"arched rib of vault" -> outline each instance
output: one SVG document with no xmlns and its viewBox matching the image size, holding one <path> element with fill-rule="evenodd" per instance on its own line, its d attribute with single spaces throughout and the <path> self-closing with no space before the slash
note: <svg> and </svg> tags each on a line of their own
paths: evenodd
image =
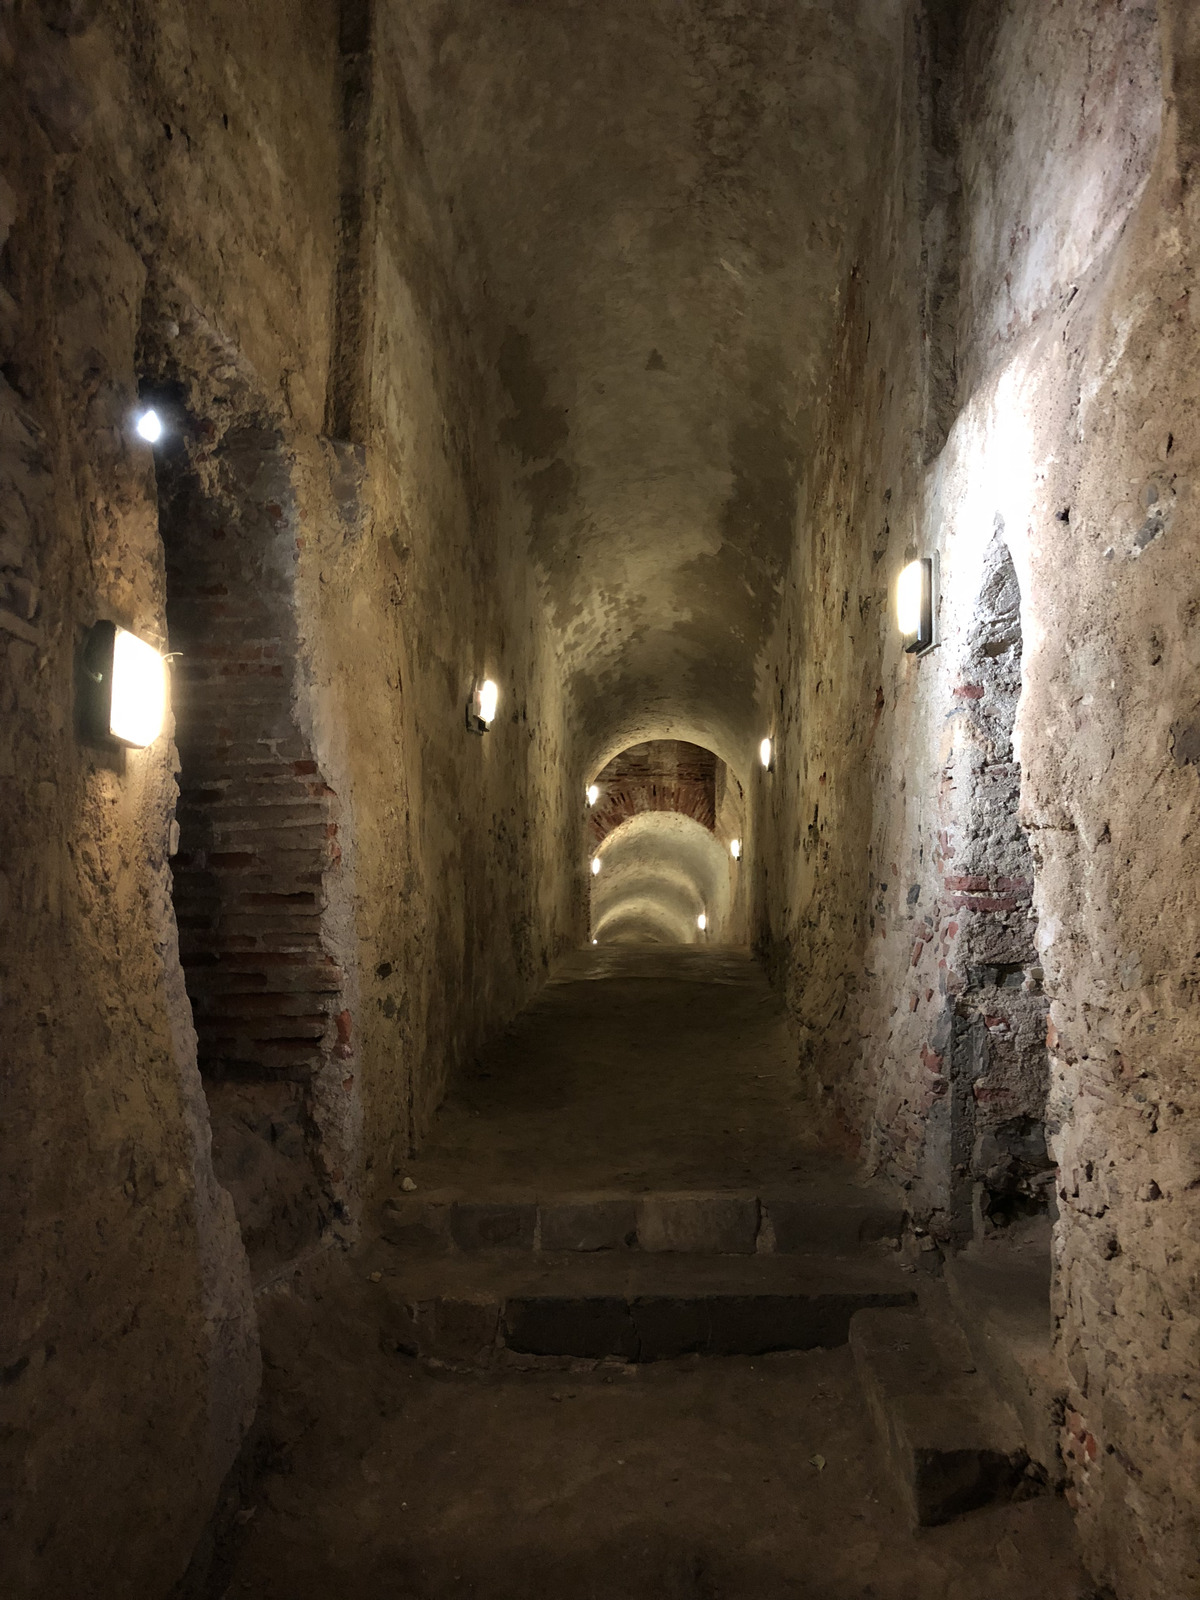
<svg viewBox="0 0 1200 1600">
<path fill-rule="evenodd" d="M 624 907 L 606 919 L 603 929 L 593 937 L 605 944 L 638 943 L 685 944 L 696 941 L 696 931 L 693 927 L 689 932 L 682 922 L 672 918 L 659 907 L 644 905 Z"/>
<path fill-rule="evenodd" d="M 675 812 L 643 812 L 629 819 L 607 836 L 597 851 L 602 870 L 592 883 L 592 935 L 601 940 L 618 921 L 627 925 L 639 918 L 649 925 L 674 928 L 678 942 L 696 942 L 701 936 L 695 921 L 702 911 L 709 919 L 708 938 L 721 941 L 729 913 L 729 873 L 725 852 L 710 831 L 692 819 Z"/>
<path fill-rule="evenodd" d="M 584 725 L 580 741 L 583 751 L 579 759 L 579 769 L 585 785 L 595 779 L 613 758 L 636 745 L 655 740 L 681 740 L 711 751 L 722 760 L 745 788 L 750 755 L 741 747 L 745 739 L 735 740 L 730 731 L 712 717 L 671 715 L 652 706 L 649 711 L 630 710 L 620 722 L 598 734 Z M 761 735 L 754 733 L 755 725 L 752 710 L 747 721 L 756 745 Z"/>
</svg>

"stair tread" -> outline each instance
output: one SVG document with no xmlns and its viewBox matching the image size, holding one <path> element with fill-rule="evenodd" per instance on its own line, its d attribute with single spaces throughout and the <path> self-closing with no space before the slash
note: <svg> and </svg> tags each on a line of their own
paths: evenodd
<svg viewBox="0 0 1200 1600">
<path fill-rule="evenodd" d="M 400 1191 L 381 1202 L 382 1208 L 424 1202 L 435 1204 L 459 1201 L 474 1203 L 533 1203 L 544 1200 L 556 1203 L 597 1199 L 629 1198 L 635 1201 L 658 1195 L 743 1195 L 788 1198 L 823 1207 L 870 1203 L 894 1210 L 895 1201 L 884 1187 L 811 1175 L 777 1179 L 758 1185 L 732 1181 L 664 1186 L 655 1184 L 570 1186 L 542 1183 L 523 1185 L 511 1183 L 426 1183 L 412 1193 Z"/>
<path fill-rule="evenodd" d="M 909 1308 L 866 1309 L 851 1318 L 849 1340 L 862 1387 L 894 1480 L 917 1526 L 935 1526 L 985 1504 L 1038 1492 L 1039 1483 L 1028 1476 L 1029 1458 L 1015 1413 L 979 1373 L 963 1333 L 940 1306 L 933 1312 Z"/>
<path fill-rule="evenodd" d="M 460 1254 L 396 1256 L 394 1252 L 372 1252 L 371 1265 L 410 1299 L 443 1295 L 489 1295 L 496 1298 L 548 1296 L 559 1298 L 748 1295 L 894 1294 L 914 1299 L 913 1281 L 888 1257 L 841 1258 L 818 1256 L 648 1254 L 636 1251 L 539 1253 L 498 1250 Z"/>
<path fill-rule="evenodd" d="M 1048 1253 L 1044 1261 L 1008 1254 L 977 1254 L 970 1252 L 951 1258 L 946 1265 L 946 1280 L 955 1303 L 977 1326 L 980 1319 L 990 1325 L 989 1330 L 1010 1346 L 1015 1343 L 1049 1354 L 1052 1341 L 1050 1309 L 1050 1263 Z"/>
<path fill-rule="evenodd" d="M 850 1338 L 858 1361 L 871 1367 L 871 1377 L 888 1404 L 903 1415 L 908 1442 L 917 1448 L 953 1449 L 986 1447 L 1008 1454 L 1022 1449 L 1022 1441 L 1016 1419 L 979 1372 L 966 1340 L 954 1324 L 931 1317 L 916 1308 L 865 1309 L 854 1316 Z"/>
<path fill-rule="evenodd" d="M 976 1360 L 998 1394 L 1012 1406 L 1021 1423 L 1027 1451 L 1053 1478 L 1059 1475 L 1055 1397 L 1061 1386 L 1054 1361 L 1050 1293 L 1049 1238 L 1039 1248 L 1011 1248 L 1007 1241 L 989 1241 L 947 1260 L 945 1278 L 949 1296 Z"/>
</svg>

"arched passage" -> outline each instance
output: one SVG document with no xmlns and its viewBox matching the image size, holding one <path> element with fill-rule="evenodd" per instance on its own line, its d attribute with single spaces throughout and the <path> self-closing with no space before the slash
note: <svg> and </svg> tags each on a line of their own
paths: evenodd
<svg viewBox="0 0 1200 1600">
<path fill-rule="evenodd" d="M 716 751 L 688 740 L 661 738 L 630 745 L 607 761 L 589 786 L 588 836 L 606 881 L 592 880 L 591 938 L 608 942 L 643 939 L 688 944 L 707 939 L 743 943 L 745 919 L 741 869 L 746 814 L 744 786 Z M 653 824 L 653 818 L 689 822 L 692 829 Z M 619 896 L 611 881 L 614 867 L 625 875 Z M 632 821 L 642 824 L 629 832 Z"/>
<path fill-rule="evenodd" d="M 591 907 L 592 937 L 599 942 L 654 942 L 695 943 L 728 941 L 730 897 L 728 856 L 710 830 L 690 817 L 667 811 L 645 811 L 628 819 L 606 838 L 595 855 L 601 869 L 593 880 Z"/>
</svg>

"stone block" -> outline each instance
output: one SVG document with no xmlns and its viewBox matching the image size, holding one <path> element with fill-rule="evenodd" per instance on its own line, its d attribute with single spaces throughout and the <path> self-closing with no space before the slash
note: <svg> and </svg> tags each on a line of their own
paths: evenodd
<svg viewBox="0 0 1200 1600">
<path fill-rule="evenodd" d="M 632 1310 L 638 1343 L 638 1359 L 642 1361 L 669 1359 L 686 1354 L 707 1352 L 711 1342 L 711 1324 L 710 1303 L 709 1299 L 690 1296 L 646 1296 L 635 1301 Z"/>
<path fill-rule="evenodd" d="M 639 1343 L 629 1303 L 619 1296 L 541 1297 L 514 1298 L 507 1301 L 504 1316 L 505 1341 L 509 1349 L 523 1353 L 598 1359 L 610 1356 L 637 1359 Z"/>
<path fill-rule="evenodd" d="M 542 1251 L 594 1251 L 624 1249 L 637 1240 L 637 1203 L 633 1196 L 601 1192 L 575 1195 L 540 1202 L 538 1209 L 538 1244 Z"/>
<path fill-rule="evenodd" d="M 772 1242 L 773 1251 L 782 1254 L 825 1254 L 853 1251 L 859 1244 L 900 1235 L 904 1215 L 901 1208 L 870 1197 L 831 1204 L 793 1195 L 775 1195 L 768 1193 L 763 1196 L 764 1233 Z"/>
<path fill-rule="evenodd" d="M 392 1326 L 396 1333 L 397 1347 L 410 1354 L 478 1365 L 487 1365 L 495 1354 L 502 1306 L 496 1297 L 483 1294 L 442 1295 L 428 1300 L 399 1304 Z"/>
<path fill-rule="evenodd" d="M 678 1192 L 653 1194 L 642 1197 L 638 1209 L 638 1244 L 643 1251 L 700 1254 L 751 1254 L 755 1253 L 759 1213 L 758 1196 L 742 1192 Z"/>
<path fill-rule="evenodd" d="M 426 1250 L 446 1250 L 451 1246 L 451 1222 L 453 1195 L 437 1192 L 426 1194 L 402 1194 L 386 1201 L 380 1215 L 380 1234 L 390 1244 L 401 1249 Z"/>
<path fill-rule="evenodd" d="M 1031 1473 L 1016 1417 L 977 1373 L 960 1330 L 950 1325 L 930 1321 L 917 1310 L 859 1310 L 850 1324 L 850 1343 L 859 1380 L 882 1447 L 883 1460 L 915 1526 L 936 1526 L 986 1504 L 1021 1498 L 1040 1489 L 1039 1475 Z"/>
<path fill-rule="evenodd" d="M 503 1200 L 459 1201 L 453 1206 L 451 1216 L 451 1235 L 456 1246 L 465 1251 L 505 1248 L 533 1251 L 538 1207 L 531 1198 L 527 1200 Z"/>
</svg>

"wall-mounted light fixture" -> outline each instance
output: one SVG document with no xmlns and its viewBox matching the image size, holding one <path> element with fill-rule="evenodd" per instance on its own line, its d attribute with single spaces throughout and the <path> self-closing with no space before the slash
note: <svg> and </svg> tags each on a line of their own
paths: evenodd
<svg viewBox="0 0 1200 1600">
<path fill-rule="evenodd" d="M 90 629 L 84 644 L 80 693 L 80 723 L 87 738 L 139 749 L 150 745 L 162 731 L 167 705 L 167 660 L 155 647 L 111 621 L 99 621 Z"/>
<path fill-rule="evenodd" d="M 136 434 L 144 441 L 150 444 L 155 444 L 162 438 L 164 429 L 160 414 L 153 408 L 145 408 L 137 413 L 134 425 Z"/>
<path fill-rule="evenodd" d="M 702 912 L 697 916 L 697 928 L 703 933 L 707 930 L 707 918 L 706 914 Z"/>
<path fill-rule="evenodd" d="M 481 734 L 487 733 L 497 714 L 499 695 L 498 685 L 492 680 L 486 679 L 478 683 L 472 692 L 466 708 L 466 724 L 470 732 Z"/>
<path fill-rule="evenodd" d="M 934 591 L 935 571 L 933 558 L 919 558 L 908 563 L 899 574 L 896 593 L 897 620 L 906 653 L 922 653 L 934 645 Z"/>
<path fill-rule="evenodd" d="M 770 737 L 764 737 L 760 743 L 759 756 L 762 767 L 768 771 L 772 770 L 774 757 L 773 743 Z"/>
<path fill-rule="evenodd" d="M 589 806 L 594 806 L 597 802 L 600 796 L 600 791 L 599 786 L 593 783 L 588 786 L 586 790 L 586 796 Z"/>
<path fill-rule="evenodd" d="M 731 855 L 734 860 L 739 860 L 742 852 L 742 846 L 740 838 L 734 838 L 730 843 L 730 851 Z"/>
<path fill-rule="evenodd" d="M 593 857 L 591 863 L 591 873 L 594 877 L 599 875 L 601 868 L 601 862 L 599 857 Z"/>
</svg>

